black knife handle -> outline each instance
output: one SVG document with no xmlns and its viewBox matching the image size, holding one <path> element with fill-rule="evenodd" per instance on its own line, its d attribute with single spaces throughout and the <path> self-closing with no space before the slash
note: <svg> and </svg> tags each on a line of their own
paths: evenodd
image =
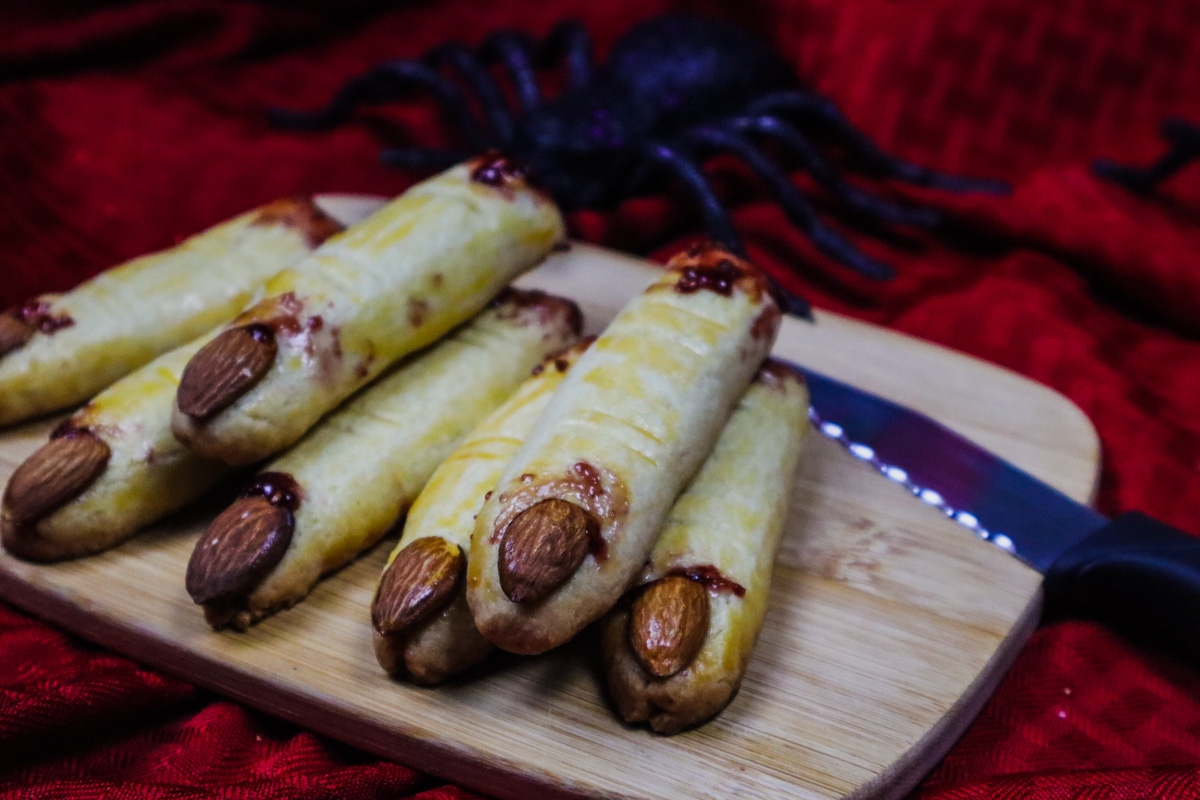
<svg viewBox="0 0 1200 800">
<path fill-rule="evenodd" d="M 1113 625 L 1138 637 L 1152 637 L 1156 642 L 1200 665 L 1200 539 L 1136 511 L 1117 518 L 1067 551 L 1048 570 L 1045 577 L 1047 615 L 1088 616 Z"/>
</svg>

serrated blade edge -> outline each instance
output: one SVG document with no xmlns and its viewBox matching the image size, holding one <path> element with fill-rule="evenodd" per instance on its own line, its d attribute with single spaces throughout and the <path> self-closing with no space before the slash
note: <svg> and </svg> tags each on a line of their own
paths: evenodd
<svg viewBox="0 0 1200 800">
<path fill-rule="evenodd" d="M 1102 514 L 1074 500 L 920 412 L 795 364 L 806 375 L 811 399 L 810 421 L 820 433 L 842 446 L 850 454 L 968 530 L 1043 572 L 1069 547 L 1109 522 Z"/>
</svg>

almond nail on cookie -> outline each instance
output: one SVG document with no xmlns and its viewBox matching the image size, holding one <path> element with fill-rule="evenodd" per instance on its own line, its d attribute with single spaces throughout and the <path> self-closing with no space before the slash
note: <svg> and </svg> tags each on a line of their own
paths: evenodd
<svg viewBox="0 0 1200 800">
<path fill-rule="evenodd" d="M 418 184 L 365 220 L 346 231 L 267 283 L 264 296 L 234 320 L 188 363 L 178 390 L 172 428 L 178 438 L 197 453 L 238 465 L 261 460 L 296 442 L 319 419 L 402 357 L 430 344 L 476 314 L 513 279 L 542 260 L 564 236 L 562 217 L 549 197 L 530 183 L 521 168 L 500 155 L 485 155 Z"/>
<path fill-rule="evenodd" d="M 663 276 L 623 309 L 572 369 L 479 514 L 468 563 L 468 602 L 480 632 L 497 646 L 521 654 L 536 654 L 564 643 L 614 605 L 643 566 L 673 501 L 710 451 L 730 413 L 771 348 L 781 315 L 759 268 L 716 247 L 703 244 L 673 258 Z"/>
<path fill-rule="evenodd" d="M 175 441 L 170 425 L 173 400 L 182 371 L 190 358 L 210 339 L 206 336 L 167 353 L 114 383 L 58 426 L 47 443 L 23 462 L 11 476 L 0 504 L 0 537 L 5 548 L 19 557 L 41 561 L 54 561 L 99 552 L 120 543 L 151 523 L 192 502 L 230 474 L 231 469 L 222 462 L 199 457 Z"/>
<path fill-rule="evenodd" d="M 109 385 L 163 353 L 183 345 L 234 317 L 273 275 L 297 262 L 342 228 L 307 196 L 276 201 L 192 236 L 174 247 L 115 266 L 66 293 L 41 295 L 20 306 L 0 312 L 0 426 L 84 402 Z"/>
<path fill-rule="evenodd" d="M 385 671 L 423 685 L 436 685 L 482 661 L 494 648 L 477 630 L 466 601 L 466 565 L 476 514 L 548 404 L 569 369 L 591 342 L 583 341 L 546 359 L 505 404 L 485 419 L 437 469 L 407 514 L 401 539 L 391 553 L 372 606 L 376 658 Z"/>
<path fill-rule="evenodd" d="M 627 722 L 646 722 L 658 733 L 670 734 L 701 723 L 723 709 L 740 687 L 766 612 L 772 570 L 787 510 L 788 498 L 807 431 L 808 394 L 801 374 L 779 362 L 768 362 L 745 394 L 700 471 L 675 502 L 647 564 L 624 599 L 602 623 L 602 649 L 609 688 L 619 712 Z"/>
<path fill-rule="evenodd" d="M 348 562 L 387 533 L 405 513 L 438 466 L 485 416 L 498 408 L 547 354 L 560 350 L 578 338 L 582 319 L 576 306 L 569 301 L 538 292 L 507 290 L 488 309 L 441 341 L 403 362 L 397 369 L 326 417 L 292 448 L 264 466 L 238 499 L 213 521 L 196 545 L 186 571 L 186 588 L 213 627 L 246 628 L 262 618 L 302 600 L 323 575 Z M 427 559 L 452 574 L 453 565 L 431 550 Z"/>
</svg>

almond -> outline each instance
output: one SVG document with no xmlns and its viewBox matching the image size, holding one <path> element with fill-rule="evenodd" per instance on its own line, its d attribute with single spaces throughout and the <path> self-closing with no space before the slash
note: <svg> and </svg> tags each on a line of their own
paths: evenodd
<svg viewBox="0 0 1200 800">
<path fill-rule="evenodd" d="M 682 576 L 670 576 L 649 584 L 634 601 L 630 619 L 630 644 L 640 663 L 653 677 L 664 678 L 676 674 L 692 662 L 704 644 L 710 624 L 710 604 L 708 592 L 702 584 Z"/>
<path fill-rule="evenodd" d="M 90 486 L 105 469 L 111 456 L 111 451 L 107 444 L 90 432 L 82 430 L 51 440 L 23 462 L 11 476 L 3 498 L 3 504 L 11 520 L 18 524 L 27 524 L 45 516 L 79 495 Z"/>
<path fill-rule="evenodd" d="M 198 419 L 208 418 L 229 406 L 258 383 L 276 360 L 277 346 L 273 331 L 265 325 L 254 324 L 225 331 L 203 347 L 190 361 L 183 372 L 177 394 L 177 404 L 180 411 L 189 416 Z"/>
<path fill-rule="evenodd" d="M 35 328 L 11 313 L 0 313 L 0 357 L 21 347 L 28 342 L 35 332 Z"/>
<path fill-rule="evenodd" d="M 565 583 L 579 568 L 588 552 L 590 540 L 599 527 L 594 517 L 582 508 L 565 500 L 553 498 L 543 501 L 523 511 L 507 526 L 501 543 L 498 568 L 501 588 L 513 603 L 535 602 L 544 598 Z"/>
<path fill-rule="evenodd" d="M 398 633 L 424 620 L 439 610 L 451 599 L 465 568 L 466 559 L 461 549 L 439 537 L 425 537 L 411 542 L 396 557 L 384 572 L 372 608 L 372 622 L 377 631 L 386 636 Z"/>
<path fill-rule="evenodd" d="M 267 497 L 256 496 L 238 499 L 213 521 L 197 544 L 189 561 L 186 574 L 186 589 L 196 604 L 207 604 L 233 600 L 248 595 L 281 560 L 291 541 L 294 525 L 294 515 L 290 509 L 272 504 Z"/>
</svg>

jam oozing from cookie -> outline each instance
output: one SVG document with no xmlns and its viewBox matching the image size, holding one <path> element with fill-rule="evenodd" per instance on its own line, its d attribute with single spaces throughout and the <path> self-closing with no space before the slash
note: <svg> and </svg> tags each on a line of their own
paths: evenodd
<svg viewBox="0 0 1200 800">
<path fill-rule="evenodd" d="M 81 426 L 74 418 L 68 418 L 57 425 L 50 434 L 50 439 L 68 438 L 69 437 L 81 435 L 90 432 L 86 426 Z"/>
<path fill-rule="evenodd" d="M 492 151 L 483 155 L 477 162 L 471 173 L 471 180 L 487 185 L 498 187 L 506 186 L 508 182 L 516 180 L 525 181 L 528 177 L 528 170 L 522 165 L 510 158 L 496 151 Z"/>
<path fill-rule="evenodd" d="M 579 484 L 591 499 L 607 495 L 607 491 L 604 489 L 599 471 L 594 467 L 586 462 L 578 462 L 573 466 L 573 471 L 580 480 Z M 588 551 L 598 563 L 602 563 L 608 559 L 608 548 L 607 543 L 601 534 L 598 526 L 588 528 Z"/>
<path fill-rule="evenodd" d="M 682 576 L 705 585 L 710 591 L 718 594 L 723 593 L 730 593 L 739 598 L 744 597 L 746 591 L 743 586 L 727 578 L 714 565 L 700 565 L 673 569 L 667 575 L 672 576 Z"/>
<path fill-rule="evenodd" d="M 503 510 L 497 516 L 488 542 L 497 544 L 514 518 L 546 497 L 560 497 L 581 508 L 591 515 L 597 524 L 588 527 L 588 551 L 598 563 L 604 563 L 609 555 L 607 542 L 602 533 L 602 528 L 621 524 L 629 512 L 628 493 L 621 481 L 611 474 L 587 462 L 576 462 L 564 475 L 547 480 L 531 473 L 522 474 L 518 479 L 519 487 L 503 493 L 497 498 Z M 605 487 L 606 475 L 610 488 Z"/>
<path fill-rule="evenodd" d="M 70 417 L 62 421 L 50 432 L 49 439 L 55 439 L 70 438 L 80 436 L 101 436 L 108 439 L 120 438 L 122 432 L 120 426 L 95 424 L 95 408 L 91 402 L 81 407 Z"/>
<path fill-rule="evenodd" d="M 293 293 L 289 291 L 274 297 L 265 299 L 238 318 L 235 323 L 247 323 L 246 327 L 257 331 L 256 338 L 262 335 L 282 334 L 288 336 L 295 336 L 305 330 L 298 317 L 304 311 L 304 302 Z"/>
<path fill-rule="evenodd" d="M 257 342 L 278 341 L 281 345 L 301 351 L 304 355 L 306 365 L 315 365 L 318 374 L 323 380 L 332 381 L 341 368 L 342 352 L 340 326 L 328 324 L 321 314 L 306 315 L 306 302 L 290 291 L 261 301 L 234 321 L 253 333 Z M 247 382 L 246 391 L 252 385 Z"/>
<path fill-rule="evenodd" d="M 736 287 L 746 294 L 752 302 L 759 303 L 764 293 L 771 292 L 771 282 L 766 274 L 752 264 L 711 243 L 697 243 L 685 252 L 674 257 L 668 264 L 668 269 L 680 275 L 671 288 L 682 294 L 692 294 L 702 291 L 710 291 L 728 298 Z"/>
<path fill-rule="evenodd" d="M 544 186 L 525 164 L 495 150 L 485 153 L 471 162 L 470 178 L 474 182 L 501 190 L 505 199 L 513 199 L 517 196 L 513 189 L 533 189 L 546 200 L 550 200 L 550 196 Z"/>
<path fill-rule="evenodd" d="M 681 277 L 675 285 L 676 290 L 686 294 L 706 290 L 712 291 L 725 296 L 730 296 L 737 280 L 743 276 L 743 272 L 731 261 L 724 259 L 712 266 L 693 266 L 685 267 L 681 272 Z"/>
<path fill-rule="evenodd" d="M 62 329 L 72 327 L 76 322 L 66 313 L 53 314 L 50 303 L 39 299 L 35 299 L 28 302 L 18 309 L 12 315 L 32 328 L 44 334 L 51 334 Z"/>
<path fill-rule="evenodd" d="M 299 507 L 303 498 L 303 492 L 300 486 L 290 474 L 279 472 L 264 472 L 256 477 L 241 493 L 242 498 L 265 497 L 271 505 L 293 511 Z"/>
</svg>

